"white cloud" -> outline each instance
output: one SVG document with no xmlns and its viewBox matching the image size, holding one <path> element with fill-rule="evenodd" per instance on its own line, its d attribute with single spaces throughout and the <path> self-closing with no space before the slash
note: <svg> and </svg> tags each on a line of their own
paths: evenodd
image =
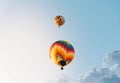
<svg viewBox="0 0 120 83">
<path fill-rule="evenodd" d="M 110 53 L 105 57 L 103 65 L 106 67 L 110 68 L 111 67 L 115 65 L 116 64 L 120 64 L 120 51 L 112 51 L 114 52 Z"/>
<path fill-rule="evenodd" d="M 120 51 L 113 51 L 113 52 L 108 54 L 105 58 L 103 63 L 103 67 L 108 68 L 112 71 L 114 71 L 116 75 L 117 74 L 119 77 L 120 75 Z"/>
<path fill-rule="evenodd" d="M 101 68 L 103 69 L 93 69 L 93 70 L 83 74 L 83 75 L 80 76 L 80 79 L 78 83 L 120 83 L 120 78 L 111 71 L 110 70 L 106 68 Z"/>
</svg>

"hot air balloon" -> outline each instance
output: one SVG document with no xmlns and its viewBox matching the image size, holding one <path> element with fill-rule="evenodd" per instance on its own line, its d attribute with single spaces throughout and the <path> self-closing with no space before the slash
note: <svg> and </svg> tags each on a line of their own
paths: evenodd
<svg viewBox="0 0 120 83">
<path fill-rule="evenodd" d="M 59 15 L 55 17 L 54 20 L 55 24 L 59 27 L 63 25 L 65 22 L 65 20 L 63 16 Z"/>
<path fill-rule="evenodd" d="M 69 42 L 64 40 L 59 40 L 61 41 L 57 41 L 51 45 L 49 52 L 49 56 L 52 61 L 52 62 L 61 67 L 61 70 L 63 70 L 63 67 L 67 65 L 72 62 L 72 61 L 74 58 L 75 52 L 73 47 Z"/>
</svg>

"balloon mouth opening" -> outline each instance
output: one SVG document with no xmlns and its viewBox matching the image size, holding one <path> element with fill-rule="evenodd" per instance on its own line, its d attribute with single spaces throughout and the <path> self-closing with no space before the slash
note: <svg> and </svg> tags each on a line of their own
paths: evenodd
<svg viewBox="0 0 120 83">
<path fill-rule="evenodd" d="M 66 64 L 66 62 L 64 61 L 60 61 L 57 63 L 61 66 L 61 70 L 63 70 L 63 66 L 67 65 Z"/>
<path fill-rule="evenodd" d="M 59 61 L 59 65 L 64 66 L 66 65 L 66 62 L 64 61 Z"/>
</svg>

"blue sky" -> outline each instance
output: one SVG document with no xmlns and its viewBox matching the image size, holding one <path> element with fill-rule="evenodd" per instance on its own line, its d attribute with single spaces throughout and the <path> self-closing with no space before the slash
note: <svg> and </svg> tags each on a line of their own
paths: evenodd
<svg viewBox="0 0 120 83">
<path fill-rule="evenodd" d="M 53 1 L 47 0 L 1 0 L 0 3 L 0 23 L 1 21 L 0 30 L 1 34 L 0 35 L 2 42 L 0 48 L 3 52 L 6 49 L 2 49 L 4 47 L 3 42 L 6 46 L 7 50 L 8 53 L 10 47 L 14 45 L 14 49 L 20 47 L 21 51 L 21 53 L 23 52 L 22 48 L 27 48 L 26 44 L 28 45 L 29 50 L 26 52 L 24 51 L 27 55 L 27 52 L 31 51 L 32 51 L 32 53 L 30 52 L 31 56 L 36 52 L 36 58 L 40 53 L 41 55 L 37 58 L 43 57 L 44 61 L 40 61 L 48 64 L 52 71 L 53 68 L 57 73 L 62 72 L 58 70 L 59 68 L 49 61 L 49 55 L 48 51 L 51 44 L 58 40 L 66 40 L 70 42 L 73 46 L 75 50 L 75 58 L 71 64 L 65 67 L 64 73 L 66 72 L 77 75 L 79 71 L 79 73 L 81 73 L 85 71 L 95 67 L 99 68 L 101 65 L 101 63 L 106 54 L 112 51 L 120 49 L 119 43 L 120 41 L 119 34 L 120 36 L 120 1 L 118 0 L 86 0 L 74 0 L 68 1 L 62 0 L 64 1 L 52 0 Z M 53 20 L 56 15 L 63 15 L 65 18 L 65 23 L 61 28 L 57 28 Z M 36 47 L 38 43 L 38 47 L 35 48 L 37 49 L 32 49 L 30 45 L 36 43 Z M 20 39 L 26 39 L 25 42 L 24 42 Z M 13 44 L 12 41 L 17 41 Z M 22 43 L 22 46 L 18 46 L 21 45 L 21 44 L 18 43 Z M 39 50 L 43 52 L 39 53 Z M 10 40 L 12 42 L 7 42 Z M 26 43 L 32 41 L 28 44 Z M 3 54 L 1 51 L 1 55 Z M 45 70 L 48 72 L 50 71 Z M 48 73 L 44 74 L 47 75 Z M 29 65 L 28 68 L 30 67 L 31 68 Z M 37 66 L 34 67 L 37 68 Z M 35 70 L 37 69 L 32 69 Z M 10 70 L 5 70 L 8 71 Z"/>
<path fill-rule="evenodd" d="M 65 16 L 66 22 L 61 28 L 59 32 L 60 34 L 64 34 L 63 37 L 63 39 L 69 40 L 73 45 L 76 51 L 76 57 L 72 67 L 75 66 L 75 70 L 81 71 L 79 70 L 84 70 L 95 67 L 99 67 L 100 64 L 101 66 L 101 61 L 102 61 L 104 56 L 109 52 L 113 51 L 114 50 L 118 50 L 120 49 L 119 45 L 120 39 L 118 38 L 120 33 L 120 10 L 120 6 L 119 5 L 120 1 L 116 0 L 117 1 L 102 0 L 98 1 L 94 0 L 90 1 L 86 0 L 78 0 L 76 1 L 56 1 L 50 2 L 52 10 L 53 15 L 63 14 L 61 15 Z M 78 69 L 78 65 L 79 63 L 79 67 Z M 76 65 L 77 67 L 77 69 L 76 69 Z"/>
</svg>

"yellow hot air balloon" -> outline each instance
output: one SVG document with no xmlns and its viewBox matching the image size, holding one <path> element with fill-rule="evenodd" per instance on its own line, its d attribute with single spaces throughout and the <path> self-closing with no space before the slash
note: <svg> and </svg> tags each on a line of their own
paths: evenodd
<svg viewBox="0 0 120 83">
<path fill-rule="evenodd" d="M 61 41 L 57 41 L 51 45 L 49 52 L 49 56 L 52 61 L 52 62 L 61 67 L 61 70 L 63 70 L 63 67 L 67 65 L 71 62 L 72 62 L 72 61 L 74 58 L 75 52 L 73 47 L 69 42 L 64 40 L 59 40 Z"/>
<path fill-rule="evenodd" d="M 59 27 L 63 25 L 65 22 L 65 20 L 63 16 L 59 15 L 55 17 L 54 20 L 55 24 Z"/>
</svg>

